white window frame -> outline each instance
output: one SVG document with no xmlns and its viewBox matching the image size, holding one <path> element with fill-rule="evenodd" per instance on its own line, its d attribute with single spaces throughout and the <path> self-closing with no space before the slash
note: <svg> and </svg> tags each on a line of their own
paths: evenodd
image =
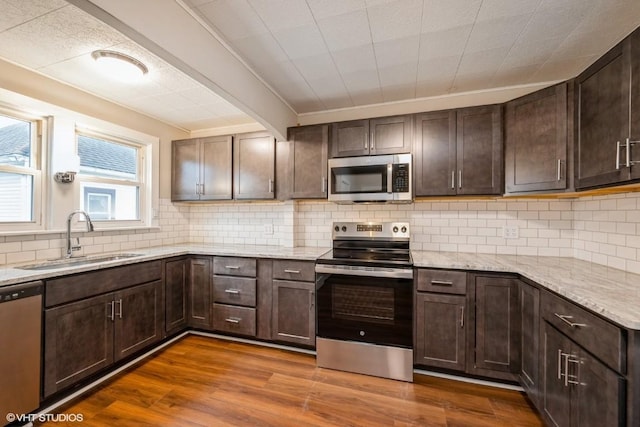
<svg viewBox="0 0 640 427">
<path fill-rule="evenodd" d="M 87 184 L 92 183 L 122 185 L 139 188 L 138 199 L 138 220 L 130 220 L 92 219 L 97 229 L 113 229 L 135 227 L 133 228 L 150 226 L 150 213 L 152 209 L 151 190 L 152 181 L 150 159 L 150 145 L 142 141 L 137 141 L 131 138 L 116 135 L 113 133 L 80 126 L 76 126 L 75 137 L 75 153 L 78 154 L 78 136 L 81 135 L 103 140 L 135 148 L 138 150 L 137 169 L 138 180 L 106 178 L 83 174 L 80 172 L 76 175 L 77 187 L 75 206 L 79 209 L 85 209 L 81 204 L 82 183 Z"/>
<path fill-rule="evenodd" d="M 42 230 L 44 226 L 43 210 L 46 195 L 44 189 L 45 188 L 43 180 L 46 175 L 46 166 L 43 161 L 46 151 L 45 141 L 47 141 L 48 129 L 48 121 L 45 117 L 33 115 L 6 105 L 0 105 L 0 115 L 20 120 L 26 121 L 31 123 L 31 166 L 27 167 L 7 165 L 0 165 L 0 172 L 19 174 L 32 176 L 33 182 L 32 207 L 32 217 L 31 221 L 22 221 L 0 222 L 0 234 L 11 234 Z"/>
</svg>

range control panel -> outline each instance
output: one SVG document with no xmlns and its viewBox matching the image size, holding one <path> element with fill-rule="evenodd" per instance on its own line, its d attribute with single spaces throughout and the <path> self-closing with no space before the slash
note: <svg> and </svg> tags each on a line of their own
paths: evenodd
<svg viewBox="0 0 640 427">
<path fill-rule="evenodd" d="M 332 239 L 337 240 L 348 238 L 378 238 L 383 239 L 387 238 L 402 239 L 409 239 L 410 235 L 410 227 L 408 222 L 333 222 Z"/>
</svg>

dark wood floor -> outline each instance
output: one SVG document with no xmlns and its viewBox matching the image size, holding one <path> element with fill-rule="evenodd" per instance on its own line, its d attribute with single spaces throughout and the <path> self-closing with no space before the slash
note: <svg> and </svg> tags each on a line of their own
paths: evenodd
<svg viewBox="0 0 640 427">
<path fill-rule="evenodd" d="M 198 336 L 188 336 L 133 369 L 122 374 L 80 399 L 59 410 L 68 414 L 82 414 L 85 421 L 68 426 L 233 426 L 538 426 L 544 425 L 522 393 L 420 375 L 415 375 L 413 384 L 318 368 L 313 356 L 298 353 Z M 48 424 L 58 427 L 66 424 L 57 422 Z"/>
</svg>

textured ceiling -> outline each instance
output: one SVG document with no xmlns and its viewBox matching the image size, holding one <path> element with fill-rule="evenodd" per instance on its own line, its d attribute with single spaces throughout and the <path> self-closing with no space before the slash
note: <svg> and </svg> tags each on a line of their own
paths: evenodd
<svg viewBox="0 0 640 427">
<path fill-rule="evenodd" d="M 632 0 L 185 0 L 190 7 L 229 43 L 231 47 L 299 113 L 350 107 L 492 88 L 568 79 L 576 75 L 640 24 L 640 1 Z"/>
<path fill-rule="evenodd" d="M 480 90 L 562 80 L 576 75 L 640 24 L 640 0 L 156 0 L 180 5 L 193 14 L 193 25 L 203 25 L 216 34 L 265 82 L 299 114 Z M 254 120 L 209 89 L 132 41 L 108 25 L 62 0 L 0 0 L 0 57 L 182 128 L 196 130 L 245 124 Z M 136 86 L 116 84 L 97 75 L 90 54 L 94 49 L 117 49 L 143 61 L 150 69 L 148 82 Z M 181 28 L 166 28 L 178 35 Z M 153 19 L 154 10 L 149 10 L 149 19 Z"/>
<path fill-rule="evenodd" d="M 119 32 L 86 13 L 62 0 L 0 0 L 0 57 L 53 78 L 187 130 L 193 130 L 253 123 L 253 119 L 211 91 L 133 42 Z M 132 85 L 113 81 L 99 74 L 90 53 L 97 49 L 113 49 L 137 58 L 148 66 L 149 72 L 143 83 Z"/>
</svg>

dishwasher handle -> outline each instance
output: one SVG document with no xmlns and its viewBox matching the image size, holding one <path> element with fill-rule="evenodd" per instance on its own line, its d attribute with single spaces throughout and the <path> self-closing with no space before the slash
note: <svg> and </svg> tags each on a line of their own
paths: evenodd
<svg viewBox="0 0 640 427">
<path fill-rule="evenodd" d="M 43 288 L 44 286 L 42 281 L 31 282 L 0 287 L 0 304 L 17 300 L 29 297 L 43 294 Z"/>
</svg>

